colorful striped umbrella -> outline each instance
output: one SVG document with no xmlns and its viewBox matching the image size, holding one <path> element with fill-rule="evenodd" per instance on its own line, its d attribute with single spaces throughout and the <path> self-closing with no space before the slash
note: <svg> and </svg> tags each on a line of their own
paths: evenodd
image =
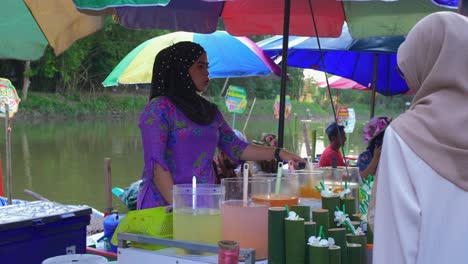
<svg viewBox="0 0 468 264">
<path fill-rule="evenodd" d="M 56 54 L 58 55 L 72 45 L 75 41 L 92 33 L 100 29 L 104 24 L 104 17 L 100 16 L 89 16 L 78 12 L 71 1 L 55 0 L 1 0 L 0 7 L 2 14 L 0 18 L 0 59 L 36 60 L 40 58 L 43 54 L 47 45 L 51 46 Z"/>
<path fill-rule="evenodd" d="M 238 0 L 232 1 L 170 0 L 72 0 L 80 11 L 109 12 L 110 8 L 119 23 L 125 27 L 133 29 L 160 29 L 179 30 L 202 33 L 212 33 L 217 29 L 218 19 L 222 18 L 226 29 L 231 35 L 242 36 L 271 34 L 278 35 L 283 34 L 284 0 Z M 295 0 L 291 2 L 289 35 L 304 36 L 339 37 L 345 20 L 350 28 L 350 33 L 353 38 L 360 38 L 378 36 L 403 35 L 407 34 L 417 21 L 429 13 L 451 9 L 435 5 L 432 1 L 450 1 L 446 0 L 360 1 L 311 0 Z M 319 33 L 316 34 L 312 17 L 312 10 L 315 17 L 315 25 Z"/>
<path fill-rule="evenodd" d="M 211 34 L 202 34 L 186 32 L 176 32 L 153 38 L 142 43 L 133 50 L 120 62 L 103 82 L 103 86 L 111 86 L 119 84 L 128 84 L 151 83 L 152 71 L 155 56 L 162 49 L 180 41 L 192 41 L 201 45 L 205 48 L 209 61 L 209 66 L 210 78 L 242 77 L 268 75 L 273 74 L 281 77 L 281 70 L 256 44 L 246 37 L 234 37 L 224 31 L 218 31 Z"/>
</svg>

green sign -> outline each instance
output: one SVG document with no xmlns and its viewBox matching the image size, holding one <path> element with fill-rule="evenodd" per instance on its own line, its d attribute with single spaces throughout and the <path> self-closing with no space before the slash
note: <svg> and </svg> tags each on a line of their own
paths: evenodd
<svg viewBox="0 0 468 264">
<path fill-rule="evenodd" d="M 245 90 L 243 87 L 235 86 L 230 85 L 226 94 L 225 98 L 225 102 L 229 112 L 230 112 L 238 114 L 242 114 L 245 112 L 247 104 L 247 95 Z"/>
</svg>

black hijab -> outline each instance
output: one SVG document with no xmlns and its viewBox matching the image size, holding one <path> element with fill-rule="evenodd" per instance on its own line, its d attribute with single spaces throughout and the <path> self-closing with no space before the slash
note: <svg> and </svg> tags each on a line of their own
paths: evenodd
<svg viewBox="0 0 468 264">
<path fill-rule="evenodd" d="M 191 66 L 206 52 L 199 44 L 187 41 L 174 44 L 160 51 L 157 55 L 154 62 L 152 79 L 150 96 L 150 100 L 159 96 L 167 96 L 185 116 L 194 122 L 201 125 L 209 125 L 215 120 L 217 113 L 217 106 L 199 95 L 196 87 L 188 71 Z"/>
</svg>

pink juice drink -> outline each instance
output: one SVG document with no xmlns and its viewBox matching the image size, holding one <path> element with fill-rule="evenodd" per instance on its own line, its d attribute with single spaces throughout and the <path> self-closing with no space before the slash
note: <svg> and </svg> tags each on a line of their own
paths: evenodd
<svg viewBox="0 0 468 264">
<path fill-rule="evenodd" d="M 231 200 L 229 201 L 224 201 L 222 207 L 222 240 L 232 240 L 236 241 L 240 244 L 240 248 L 254 248 L 256 251 L 256 260 L 266 259 L 268 255 L 268 205 L 249 202 L 245 207 L 242 200 Z"/>
</svg>

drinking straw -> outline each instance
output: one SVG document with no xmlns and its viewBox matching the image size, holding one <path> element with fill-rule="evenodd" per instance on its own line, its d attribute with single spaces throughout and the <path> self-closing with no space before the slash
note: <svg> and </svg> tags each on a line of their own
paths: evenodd
<svg viewBox="0 0 468 264">
<path fill-rule="evenodd" d="M 287 204 L 285 205 L 286 217 L 289 217 L 289 208 Z"/>
<path fill-rule="evenodd" d="M 335 240 L 335 244 L 341 248 L 341 263 L 343 264 L 347 264 L 348 260 L 348 256 L 346 248 L 347 243 L 346 236 L 346 229 L 344 228 L 332 228 L 328 230 L 329 237 L 331 237 Z"/>
<path fill-rule="evenodd" d="M 348 182 L 346 179 L 345 183 L 344 192 L 348 187 Z M 347 193 L 345 193 L 344 196 L 344 198 L 347 198 Z"/>
<path fill-rule="evenodd" d="M 294 163 L 291 159 L 289 162 L 288 160 L 288 170 L 290 173 L 294 173 L 295 172 L 294 167 Z"/>
<path fill-rule="evenodd" d="M 347 197 L 349 198 L 341 199 L 341 201 L 340 201 L 343 208 L 343 212 L 345 213 L 345 207 L 346 209 L 346 213 L 351 216 L 352 215 L 356 213 L 356 202 L 355 198 L 351 197 Z"/>
<path fill-rule="evenodd" d="M 310 221 L 310 213 L 311 215 L 310 207 L 308 206 L 293 205 L 292 207 L 291 205 L 291 210 L 295 212 L 300 216 L 298 217 L 305 218 L 303 219 L 307 222 Z"/>
<path fill-rule="evenodd" d="M 329 211 L 326 209 L 316 209 L 312 211 L 313 221 L 316 222 L 316 226 L 323 226 L 325 234 L 326 236 L 329 228 Z"/>
<path fill-rule="evenodd" d="M 360 251 L 361 259 L 360 264 L 366 264 L 367 262 L 367 251 L 366 247 L 367 243 L 366 235 L 364 234 L 354 235 L 356 234 L 347 234 L 347 242 L 349 243 L 353 243 L 360 244 L 361 246 Z"/>
<path fill-rule="evenodd" d="M 322 188 L 322 190 L 325 190 L 325 187 L 323 181 L 321 181 L 320 184 Z"/>
<path fill-rule="evenodd" d="M 353 236 L 356 232 L 356 230 L 349 219 L 346 219 L 344 222 L 344 226 L 348 229 L 349 233 L 353 234 Z"/>
<path fill-rule="evenodd" d="M 196 198 L 197 200 L 196 195 L 196 190 L 197 186 L 195 185 L 197 185 L 196 180 L 196 176 L 193 176 L 192 181 L 192 208 L 195 212 L 196 208 L 196 202 L 197 204 Z"/>
<path fill-rule="evenodd" d="M 282 168 L 283 164 L 282 162 L 278 162 L 277 175 L 276 183 L 275 188 L 275 194 L 279 194 L 280 188 L 281 183 L 280 180 L 282 176 Z"/>
<path fill-rule="evenodd" d="M 246 207 L 248 202 L 248 179 L 249 165 L 248 163 L 244 163 L 243 168 L 243 206 Z"/>
<path fill-rule="evenodd" d="M 360 264 L 362 256 L 361 255 L 361 250 L 362 246 L 360 244 L 352 243 L 348 243 L 347 246 L 348 260 L 348 264 Z"/>
<path fill-rule="evenodd" d="M 331 263 L 329 259 L 329 247 L 327 246 L 316 246 L 310 245 L 308 249 L 309 250 L 309 254 L 308 262 L 306 263 L 313 264 L 327 264 Z"/>
<path fill-rule="evenodd" d="M 285 207 L 270 207 L 268 211 L 268 262 L 274 264 L 285 264 L 285 246 L 284 242 L 285 234 L 284 230 L 285 230 L 284 220 L 286 216 L 287 218 Z"/>
<path fill-rule="evenodd" d="M 325 227 L 321 226 L 320 225 L 319 231 L 319 235 L 318 236 L 322 239 L 326 239 L 325 235 L 324 234 L 323 228 Z"/>
<path fill-rule="evenodd" d="M 321 189 L 316 185 L 313 186 L 317 189 L 315 190 L 318 190 L 320 194 L 322 190 L 323 189 Z"/>
<path fill-rule="evenodd" d="M 299 218 L 297 219 L 285 219 L 285 257 L 286 255 L 285 262 L 287 264 L 296 264 L 300 263 L 300 264 L 304 263 L 305 255 L 305 233 L 304 218 Z"/>
<path fill-rule="evenodd" d="M 335 246 L 331 246 L 328 248 L 329 258 L 329 263 L 337 264 L 341 264 L 341 251 L 342 251 L 340 246 L 333 245 Z"/>
</svg>

